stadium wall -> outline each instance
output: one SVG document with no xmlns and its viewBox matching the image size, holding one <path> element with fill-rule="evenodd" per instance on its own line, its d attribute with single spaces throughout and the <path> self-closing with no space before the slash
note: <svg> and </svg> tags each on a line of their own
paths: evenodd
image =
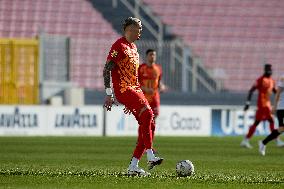
<svg viewBox="0 0 284 189">
<path fill-rule="evenodd" d="M 80 107 L 64 106 L 0 106 L 0 136 L 137 136 L 137 124 L 133 116 L 123 114 L 123 106 L 114 107 L 111 112 L 105 112 L 102 106 L 97 105 L 95 106 L 84 106 Z M 157 136 L 231 136 L 244 135 L 247 131 L 249 126 L 253 123 L 254 119 L 255 110 L 251 110 L 244 114 L 241 106 L 180 106 L 182 105 L 173 106 L 161 105 L 160 115 L 157 120 L 156 133 Z M 256 135 L 266 135 L 270 132 L 267 123 L 262 123 L 257 128 Z"/>
</svg>

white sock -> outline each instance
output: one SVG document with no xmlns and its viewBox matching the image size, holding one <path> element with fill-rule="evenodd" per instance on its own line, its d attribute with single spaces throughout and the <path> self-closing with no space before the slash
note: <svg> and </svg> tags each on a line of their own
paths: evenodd
<svg viewBox="0 0 284 189">
<path fill-rule="evenodd" d="M 147 159 L 148 161 L 154 159 L 155 157 L 154 153 L 153 153 L 152 149 L 148 149 L 146 150 L 147 154 Z"/>
<path fill-rule="evenodd" d="M 131 166 L 137 166 L 138 167 L 139 160 L 137 158 L 133 157 L 132 156 L 131 164 L 130 162 Z"/>
</svg>

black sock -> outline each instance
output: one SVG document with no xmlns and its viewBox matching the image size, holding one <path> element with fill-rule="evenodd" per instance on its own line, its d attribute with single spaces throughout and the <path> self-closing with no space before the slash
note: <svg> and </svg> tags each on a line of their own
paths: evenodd
<svg viewBox="0 0 284 189">
<path fill-rule="evenodd" d="M 262 141 L 264 145 L 265 145 L 272 140 L 278 137 L 280 134 L 277 129 L 274 129 L 271 133 L 270 135 L 269 135 Z"/>
</svg>

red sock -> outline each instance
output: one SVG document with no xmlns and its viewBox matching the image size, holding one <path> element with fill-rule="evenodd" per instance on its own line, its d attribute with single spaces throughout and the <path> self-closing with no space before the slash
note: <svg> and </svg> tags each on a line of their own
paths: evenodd
<svg viewBox="0 0 284 189">
<path fill-rule="evenodd" d="M 153 120 L 151 124 L 152 137 L 152 141 L 154 141 L 155 131 L 155 121 Z M 156 151 L 152 146 L 152 149 L 155 155 Z"/>
<path fill-rule="evenodd" d="M 152 139 L 153 140 L 154 140 L 155 130 L 155 122 L 154 119 L 151 123 Z"/>
<path fill-rule="evenodd" d="M 140 160 L 145 150 L 146 150 L 144 144 L 142 136 L 142 132 L 141 128 L 143 127 L 139 126 L 138 131 L 138 138 L 136 147 L 134 151 L 133 156 L 134 157 Z"/>
<path fill-rule="evenodd" d="M 145 148 L 148 149 L 152 149 L 152 129 L 151 129 L 153 118 L 153 113 L 151 109 L 146 109 L 140 116 L 138 121 L 140 125 L 142 133 L 142 136 Z"/>
<path fill-rule="evenodd" d="M 257 125 L 254 124 L 250 126 L 248 133 L 246 136 L 247 139 L 251 138 L 254 133 L 256 129 Z"/>
</svg>

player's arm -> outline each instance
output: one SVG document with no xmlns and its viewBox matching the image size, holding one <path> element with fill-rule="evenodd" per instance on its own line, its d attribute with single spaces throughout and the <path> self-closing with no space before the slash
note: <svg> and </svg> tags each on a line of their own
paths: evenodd
<svg viewBox="0 0 284 189">
<path fill-rule="evenodd" d="M 158 83 L 158 88 L 161 93 L 166 91 L 167 90 L 169 89 L 167 87 L 162 80 L 162 76 L 163 74 L 162 69 L 163 68 L 159 67 L 160 69 L 160 73 Z"/>
<path fill-rule="evenodd" d="M 111 88 L 111 70 L 115 67 L 115 63 L 113 61 L 110 61 L 106 62 L 106 63 L 104 67 L 103 73 L 104 81 L 104 85 L 106 89 L 109 88 Z"/>
<path fill-rule="evenodd" d="M 106 92 L 106 96 L 104 106 L 107 110 L 108 111 L 110 111 L 113 103 L 114 103 L 113 93 L 111 87 L 111 70 L 115 67 L 115 63 L 113 61 L 109 61 L 105 64 L 103 72 L 104 84 Z"/>
<path fill-rule="evenodd" d="M 141 88 L 144 93 L 151 94 L 154 92 L 152 88 L 149 88 L 145 86 L 141 86 Z"/>
<path fill-rule="evenodd" d="M 146 87 L 142 85 L 141 86 L 142 91 L 147 93 L 148 91 L 148 87 Z"/>
<path fill-rule="evenodd" d="M 161 93 L 166 91 L 167 89 L 166 85 L 164 84 L 162 80 L 160 80 L 159 79 L 158 88 Z"/>
<path fill-rule="evenodd" d="M 275 82 L 274 82 L 273 86 L 273 90 L 272 90 L 275 95 L 277 92 L 277 88 Z"/>
<path fill-rule="evenodd" d="M 251 99 L 254 92 L 257 88 L 256 85 L 253 85 L 249 91 L 248 94 L 244 109 L 244 111 L 248 110 L 249 108 Z"/>
<path fill-rule="evenodd" d="M 276 94 L 277 93 L 277 89 L 275 88 L 273 88 L 273 93 Z"/>
</svg>

